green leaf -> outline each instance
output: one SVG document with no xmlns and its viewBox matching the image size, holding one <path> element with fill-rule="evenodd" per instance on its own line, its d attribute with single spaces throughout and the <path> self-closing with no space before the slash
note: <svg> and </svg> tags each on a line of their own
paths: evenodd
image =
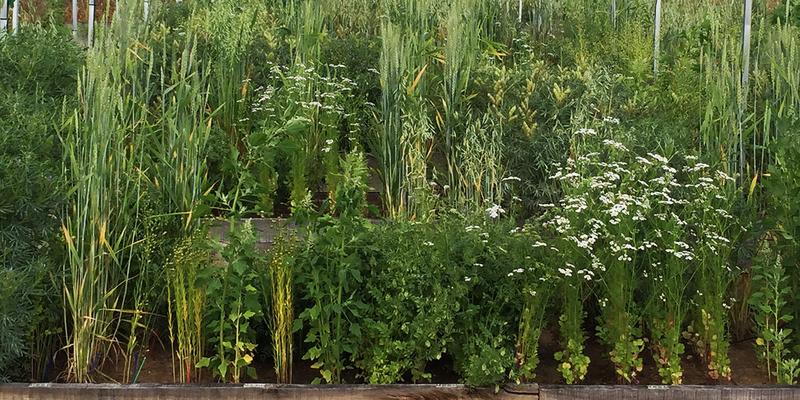
<svg viewBox="0 0 800 400">
<path fill-rule="evenodd" d="M 323 378 L 326 382 L 331 383 L 332 376 L 332 372 L 329 370 L 322 370 L 320 371 Z"/>
<path fill-rule="evenodd" d="M 218 371 L 220 375 L 223 379 L 226 377 L 228 367 L 227 362 L 221 362 L 219 366 L 218 367 Z"/>
<path fill-rule="evenodd" d="M 361 337 L 361 330 L 359 325 L 354 323 L 350 325 L 350 329 L 349 330 L 352 335 L 356 337 Z"/>
<path fill-rule="evenodd" d="M 203 357 L 196 365 L 195 367 L 198 368 L 205 368 L 209 367 L 210 363 L 210 358 L 207 357 Z"/>
</svg>

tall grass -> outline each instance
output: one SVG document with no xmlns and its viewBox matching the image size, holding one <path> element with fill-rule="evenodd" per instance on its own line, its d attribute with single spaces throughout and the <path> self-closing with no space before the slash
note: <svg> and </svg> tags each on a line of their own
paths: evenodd
<svg viewBox="0 0 800 400">
<path fill-rule="evenodd" d="M 269 283 L 263 285 L 262 289 L 265 298 L 265 302 L 269 307 L 268 323 L 272 332 L 272 339 L 274 367 L 278 383 L 292 383 L 293 336 L 293 325 L 295 317 L 294 308 L 294 258 L 296 249 L 293 237 L 278 236 L 269 252 L 269 259 L 267 263 L 267 271 L 261 275 Z"/>
<path fill-rule="evenodd" d="M 204 281 L 205 268 L 209 257 L 205 244 L 204 230 L 198 230 L 195 234 L 187 237 L 175 248 L 172 258 L 168 266 L 168 309 L 169 313 L 168 326 L 173 349 L 173 378 L 185 383 L 191 383 L 199 380 L 201 370 L 196 366 L 204 356 L 205 344 L 205 327 L 206 299 Z"/>
<path fill-rule="evenodd" d="M 458 184 L 458 159 L 457 148 L 463 137 L 461 133 L 465 128 L 467 106 L 465 102 L 466 90 L 469 83 L 472 68 L 477 58 L 479 33 L 475 28 L 477 22 L 475 6 L 475 0 L 453 0 L 444 25 L 447 35 L 444 51 L 443 92 L 442 104 L 444 111 L 444 116 L 441 124 L 444 134 L 444 152 L 447 164 L 448 182 L 451 188 L 456 188 Z"/>
<path fill-rule="evenodd" d="M 395 218 L 404 215 L 414 218 L 425 214 L 429 197 L 427 166 L 431 151 L 429 143 L 432 135 L 428 114 L 429 108 L 425 99 L 430 79 L 428 69 L 430 64 L 429 53 L 432 46 L 431 36 L 434 22 L 431 17 L 432 3 L 428 1 L 395 0 L 384 3 L 385 18 L 381 25 L 381 52 L 380 65 L 382 118 L 375 145 L 383 185 L 384 203 L 390 217 Z"/>
<path fill-rule="evenodd" d="M 503 180 L 506 176 L 506 172 L 504 152 L 504 135 L 503 122 L 501 118 L 493 118 L 487 115 L 482 118 L 472 120 L 469 126 L 465 130 L 463 139 L 458 145 L 457 151 L 458 157 L 458 181 L 454 189 L 458 191 L 457 195 L 459 204 L 471 210 L 482 210 L 487 203 L 500 204 L 503 199 Z"/>
<path fill-rule="evenodd" d="M 293 31 L 296 35 L 295 52 L 294 56 L 296 64 L 307 65 L 313 64 L 319 60 L 320 56 L 321 43 L 324 35 L 324 15 L 320 2 L 312 0 L 304 0 L 299 11 L 295 13 L 295 18 L 293 21 Z"/>
<path fill-rule="evenodd" d="M 85 68 L 80 74 L 78 86 L 79 107 L 72 116 L 70 125 L 64 139 L 65 158 L 64 173 L 72 187 L 68 194 L 70 204 L 62 225 L 67 254 L 66 268 L 63 280 L 68 354 L 67 378 L 72 381 L 91 382 L 93 373 L 99 371 L 116 340 L 115 336 L 119 326 L 117 315 L 125 302 L 139 226 L 139 210 L 142 182 L 138 167 L 143 157 L 142 136 L 133 134 L 131 128 L 147 120 L 147 111 L 135 103 L 135 94 L 140 88 L 128 78 L 140 76 L 146 67 L 136 52 L 134 44 L 141 31 L 128 22 L 136 18 L 126 3 L 120 4 L 109 31 L 100 31 L 98 45 L 89 51 Z"/>
<path fill-rule="evenodd" d="M 390 217 L 396 217 L 402 214 L 406 207 L 406 193 L 408 189 L 405 182 L 408 167 L 403 152 L 402 143 L 403 125 L 402 102 L 404 97 L 403 88 L 408 67 L 407 50 L 403 40 L 404 36 L 401 28 L 389 22 L 384 22 L 381 27 L 382 50 L 381 54 L 380 65 L 382 92 L 382 127 L 378 132 L 377 147 L 378 151 L 377 156 L 381 167 L 380 171 L 383 184 L 383 194 L 385 207 Z"/>
<path fill-rule="evenodd" d="M 176 233 L 180 241 L 173 253 L 167 275 L 170 338 L 181 368 L 178 376 L 181 382 L 189 383 L 198 378 L 199 370 L 195 367 L 203 355 L 203 318 L 205 307 L 202 273 L 208 258 L 201 219 L 209 212 L 210 206 L 204 198 L 210 188 L 207 181 L 206 148 L 209 140 L 213 115 L 207 110 L 210 82 L 210 68 L 197 60 L 196 44 L 193 38 L 188 38 L 185 43 L 178 45 L 170 59 L 176 60 L 167 72 L 162 69 L 159 96 L 160 118 L 157 131 L 153 136 L 153 160 L 152 173 L 154 185 L 161 195 L 162 206 L 167 214 L 179 217 L 180 223 Z"/>
</svg>

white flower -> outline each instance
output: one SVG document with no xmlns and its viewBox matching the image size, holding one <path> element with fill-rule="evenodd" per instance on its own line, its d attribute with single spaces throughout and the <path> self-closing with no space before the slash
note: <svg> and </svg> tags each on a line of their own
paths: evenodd
<svg viewBox="0 0 800 400">
<path fill-rule="evenodd" d="M 503 208 L 496 204 L 493 204 L 492 206 L 486 209 L 486 213 L 490 218 L 495 219 L 499 217 L 506 212 Z"/>
<path fill-rule="evenodd" d="M 731 181 L 735 181 L 735 179 L 733 178 L 721 171 L 717 171 L 717 176 L 722 179 L 725 180 Z"/>
<path fill-rule="evenodd" d="M 604 139 L 602 143 L 605 145 L 609 146 L 617 150 L 626 151 L 628 150 L 627 147 L 622 144 L 622 143 L 607 139 Z"/>
<path fill-rule="evenodd" d="M 466 282 L 470 282 L 471 280 L 471 278 L 469 277 L 465 277 L 464 280 Z"/>
<path fill-rule="evenodd" d="M 668 159 L 663 156 L 660 155 L 655 153 L 648 153 L 648 156 L 664 164 L 666 164 L 670 161 Z"/>
<path fill-rule="evenodd" d="M 595 129 L 589 128 L 582 128 L 575 132 L 579 135 L 590 136 L 595 136 L 597 133 Z"/>
<path fill-rule="evenodd" d="M 613 124 L 619 124 L 620 122 L 620 120 L 619 119 L 614 117 L 606 116 L 605 118 L 604 116 L 603 122 Z"/>
<path fill-rule="evenodd" d="M 430 242 L 431 241 L 427 241 L 423 243 L 424 245 L 429 246 L 434 246 L 434 243 Z"/>
</svg>

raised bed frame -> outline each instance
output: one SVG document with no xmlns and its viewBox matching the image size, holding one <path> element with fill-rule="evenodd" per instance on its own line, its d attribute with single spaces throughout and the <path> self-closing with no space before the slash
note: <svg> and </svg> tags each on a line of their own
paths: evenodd
<svg viewBox="0 0 800 400">
<path fill-rule="evenodd" d="M 647 386 L 563 385 L 509 385 L 498 388 L 475 388 L 454 384 L 441 385 L 433 384 L 405 385 L 291 385 L 269 384 L 219 385 L 203 386 L 142 384 L 129 385 L 109 384 L 67 384 L 42 383 L 38 384 L 0 384 L 0 400 L 24 399 L 35 400 L 66 399 L 120 399 L 127 400 L 150 399 L 240 400 L 249 399 L 303 400 L 355 400 L 378 399 L 439 400 L 462 399 L 535 400 L 699 400 L 800 400 L 800 387 L 774 386 L 704 386 L 690 385 L 676 386 L 654 385 Z"/>
</svg>

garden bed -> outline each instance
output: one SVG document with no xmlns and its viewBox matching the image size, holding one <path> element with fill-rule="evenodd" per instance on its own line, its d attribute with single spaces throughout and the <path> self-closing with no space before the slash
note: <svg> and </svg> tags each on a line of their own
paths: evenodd
<svg viewBox="0 0 800 400">
<path fill-rule="evenodd" d="M 733 373 L 732 384 L 739 386 L 768 384 L 769 380 L 764 370 L 760 368 L 754 349 L 754 342 L 749 340 L 732 345 L 730 352 Z M 144 384 L 169 384 L 173 382 L 172 361 L 168 351 L 160 350 L 153 350 L 146 353 L 147 360 L 137 382 Z M 613 366 L 604 356 L 606 350 L 592 337 L 586 350 L 592 361 L 585 383 L 593 385 L 613 385 L 618 383 Z M 556 332 L 547 331 L 543 335 L 540 351 L 541 361 L 536 371 L 537 383 L 555 385 L 563 383 L 562 378 L 557 370 L 557 362 L 553 357 L 554 352 L 558 351 L 558 346 L 554 339 Z M 459 383 L 458 374 L 452 370 L 452 359 L 443 359 L 431 364 L 429 368 L 432 375 L 431 382 L 434 384 L 447 385 Z M 688 358 L 683 364 L 685 383 L 691 385 L 717 385 L 718 383 L 708 378 L 699 362 Z M 312 363 L 298 358 L 294 362 L 293 375 L 295 384 L 310 384 L 320 373 L 311 367 Z M 637 382 L 642 385 L 660 385 L 660 380 L 648 350 L 645 355 L 644 369 Z M 245 383 L 275 382 L 275 371 L 272 363 L 255 361 L 254 366 L 257 372 L 257 379 L 246 378 Z M 110 378 L 109 382 L 122 381 L 124 363 L 115 364 L 111 363 L 103 372 Z M 200 384 L 215 384 L 209 373 L 200 379 Z M 364 383 L 351 373 L 346 382 Z"/>
<path fill-rule="evenodd" d="M 116 391 L 155 397 L 331 397 L 460 398 L 482 396 L 667 398 L 740 396 L 737 387 L 749 398 L 749 386 L 800 383 L 800 200 L 800 94 L 800 3 L 727 0 L 682 1 L 610 0 L 608 9 L 588 0 L 258 0 L 116 1 L 109 19 L 95 13 L 112 3 L 93 0 L 71 14 L 92 15 L 85 31 L 64 29 L 58 3 L 13 1 L 10 33 L 0 32 L 0 240 L 0 382 L 48 382 L 9 389 L 85 397 L 117 397 Z M 566 389 L 558 384 L 634 386 Z M 662 385 L 715 385 L 664 390 Z M 543 386 L 505 386 L 530 381 Z M 779 388 L 762 396 L 784 396 Z"/>
</svg>

